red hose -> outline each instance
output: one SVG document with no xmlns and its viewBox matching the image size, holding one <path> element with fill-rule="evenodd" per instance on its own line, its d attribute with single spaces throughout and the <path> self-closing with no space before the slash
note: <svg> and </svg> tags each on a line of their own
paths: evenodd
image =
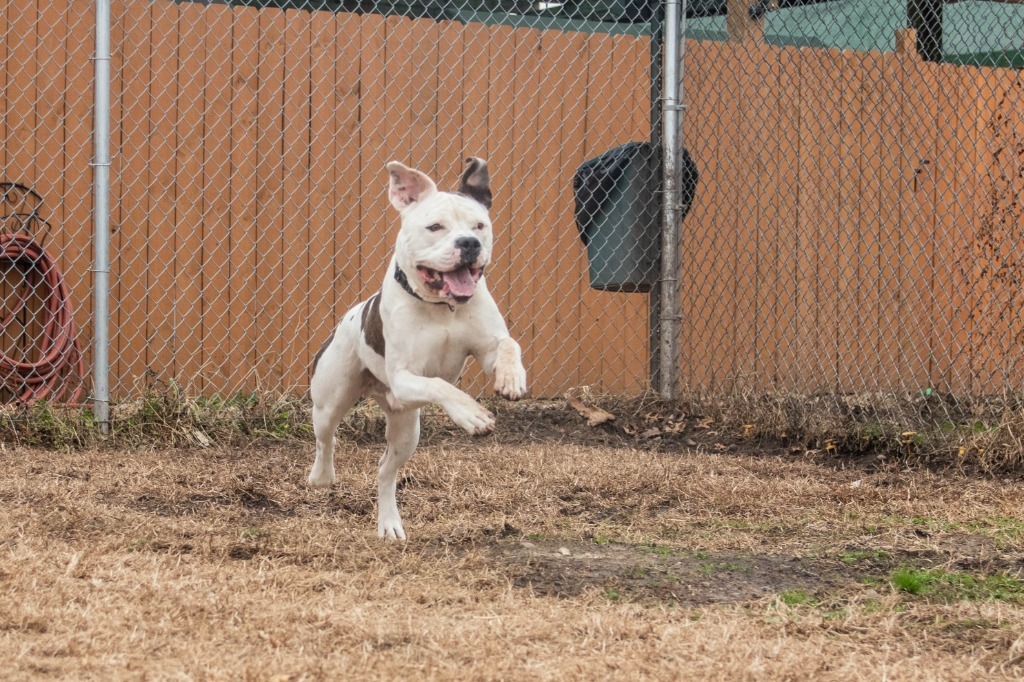
<svg viewBox="0 0 1024 682">
<path fill-rule="evenodd" d="M 22 273 L 24 280 L 15 305 L 8 315 L 0 320 L 0 334 L 4 331 L 26 307 L 33 293 L 42 291 L 44 303 L 42 311 L 34 311 L 35 315 L 43 314 L 42 322 L 43 332 L 35 344 L 38 349 L 38 359 L 34 362 L 21 362 L 0 352 L 0 385 L 14 393 L 19 401 L 26 403 L 41 400 L 79 405 L 84 394 L 84 362 L 78 343 L 78 338 L 69 290 L 59 269 L 34 239 L 20 234 L 0 233 L 0 274 L 16 269 Z"/>
</svg>

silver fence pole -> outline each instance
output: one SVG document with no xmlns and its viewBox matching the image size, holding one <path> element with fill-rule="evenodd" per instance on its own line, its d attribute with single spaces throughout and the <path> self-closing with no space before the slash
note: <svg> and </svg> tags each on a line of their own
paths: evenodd
<svg viewBox="0 0 1024 682">
<path fill-rule="evenodd" d="M 679 351 L 681 312 L 679 293 L 679 258 L 678 249 L 681 226 L 680 159 L 679 123 L 682 106 L 679 99 L 681 76 L 681 37 L 685 19 L 685 0 L 665 0 L 664 45 L 662 140 L 663 188 L 660 289 L 659 392 L 663 398 L 674 399 L 678 396 Z"/>
<path fill-rule="evenodd" d="M 93 395 L 94 414 L 102 434 L 109 434 L 109 328 L 109 193 L 110 171 L 110 64 L 111 0 L 96 0 L 95 52 L 94 63 L 95 80 L 94 103 L 94 153 L 92 162 L 94 173 L 94 221 L 93 312 L 94 344 Z"/>
</svg>

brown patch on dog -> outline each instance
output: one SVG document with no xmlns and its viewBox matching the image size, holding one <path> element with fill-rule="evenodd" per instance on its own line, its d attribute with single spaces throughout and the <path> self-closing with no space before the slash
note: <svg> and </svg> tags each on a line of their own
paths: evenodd
<svg viewBox="0 0 1024 682">
<path fill-rule="evenodd" d="M 385 353 L 385 342 L 382 321 L 379 310 L 381 293 L 379 292 L 368 299 L 362 310 L 361 326 L 365 342 L 378 354 L 383 357 Z"/>
<path fill-rule="evenodd" d="M 322 356 L 334 339 L 336 329 L 333 329 L 328 338 L 314 356 L 312 368 L 312 373 L 315 374 L 317 366 Z"/>
</svg>

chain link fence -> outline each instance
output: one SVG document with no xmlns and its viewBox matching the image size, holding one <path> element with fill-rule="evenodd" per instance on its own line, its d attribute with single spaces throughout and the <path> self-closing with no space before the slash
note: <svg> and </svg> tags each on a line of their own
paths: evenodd
<svg viewBox="0 0 1024 682">
<path fill-rule="evenodd" d="M 555 396 L 582 384 L 604 393 L 638 394 L 652 379 L 652 301 L 658 260 L 642 247 L 633 283 L 614 282 L 631 231 L 582 240 L 577 223 L 617 222 L 616 210 L 632 210 L 643 239 L 657 234 L 660 202 L 654 154 L 643 150 L 622 202 L 600 218 L 581 210 L 573 181 L 581 165 L 628 143 L 659 141 L 660 5 L 625 0 L 552 2 L 433 0 L 379 3 L 352 0 L 205 3 L 113 0 L 110 385 L 115 402 L 173 382 L 199 394 L 228 395 L 257 390 L 303 394 L 313 355 L 347 308 L 379 289 L 398 222 L 387 203 L 385 163 L 395 159 L 429 173 L 443 189 L 454 187 L 467 155 L 487 158 L 495 191 L 496 258 L 487 280 L 523 349 L 534 396 Z M 687 393 L 800 393 L 860 400 L 867 395 L 943 397 L 947 404 L 1017 391 L 1022 386 L 1020 260 L 1024 180 L 1024 5 L 1016 3 L 867 0 L 700 1 L 687 3 L 682 78 L 682 135 L 693 164 L 683 185 L 695 191 L 681 229 L 679 385 Z M 66 370 L 52 376 L 63 400 L 80 400 L 91 362 L 92 106 L 93 2 L 13 0 L 0 10 L 1 182 L 17 183 L 39 196 L 38 221 L 18 220 L 9 200 L 0 233 L 34 235 L 58 270 L 69 294 L 57 307 L 24 249 L 0 261 L 3 274 L 3 401 L 23 395 L 27 375 L 83 358 L 84 378 Z M 479 370 L 471 366 L 462 383 L 479 394 L 487 389 Z M 74 328 L 49 323 L 50 309 L 73 313 Z"/>
</svg>

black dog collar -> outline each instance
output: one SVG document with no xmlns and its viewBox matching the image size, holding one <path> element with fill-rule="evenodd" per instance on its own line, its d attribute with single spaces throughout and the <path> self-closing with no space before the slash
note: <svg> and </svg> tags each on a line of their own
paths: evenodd
<svg viewBox="0 0 1024 682">
<path fill-rule="evenodd" d="M 404 271 L 396 264 L 395 268 L 394 277 L 399 284 L 408 294 L 421 301 L 437 305 L 447 305 L 451 310 L 455 310 L 453 306 L 445 301 L 429 302 L 424 299 L 412 288 Z"/>
</svg>

